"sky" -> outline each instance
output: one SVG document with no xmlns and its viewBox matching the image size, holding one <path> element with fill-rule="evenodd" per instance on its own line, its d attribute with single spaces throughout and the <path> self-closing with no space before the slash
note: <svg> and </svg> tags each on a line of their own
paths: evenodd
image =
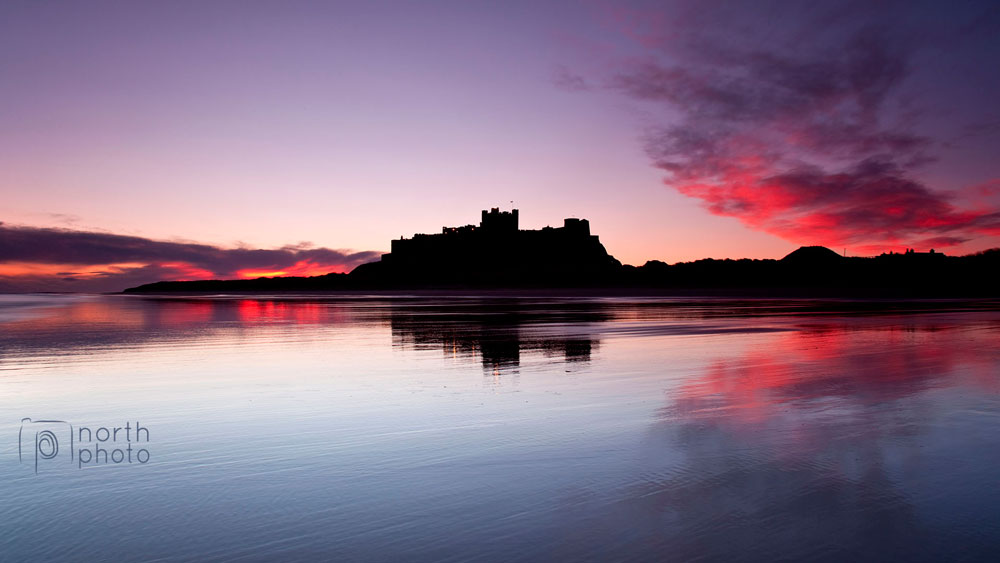
<svg viewBox="0 0 1000 563">
<path fill-rule="evenodd" d="M 964 254 L 1000 246 L 1000 72 L 1000 6 L 994 2 L 719 2 L 686 0 L 647 2 L 304 2 L 38 2 L 2 0 L 0 4 L 0 291 L 112 291 L 158 279 L 231 278 L 347 271 L 388 251 L 390 239 L 477 222 L 480 209 L 517 207 L 523 229 L 560 225 L 565 217 L 586 217 L 610 253 L 625 263 L 723 258 L 779 258 L 801 245 L 821 244 L 855 256 L 909 248 Z"/>
</svg>

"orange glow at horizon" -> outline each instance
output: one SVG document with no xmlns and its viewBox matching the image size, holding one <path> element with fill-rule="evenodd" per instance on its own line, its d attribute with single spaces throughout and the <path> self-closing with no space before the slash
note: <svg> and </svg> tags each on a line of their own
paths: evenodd
<svg viewBox="0 0 1000 563">
<path fill-rule="evenodd" d="M 247 269 L 239 270 L 234 273 L 219 273 L 185 262 L 142 263 L 138 262 L 99 264 L 78 264 L 15 262 L 0 263 L 0 277 L 5 278 L 61 277 L 84 278 L 93 278 L 127 273 L 132 270 L 136 270 L 153 266 L 165 270 L 164 277 L 176 281 L 202 280 L 237 277 L 243 279 L 282 276 L 300 276 L 304 277 L 324 275 L 330 273 L 346 273 L 347 269 L 344 264 L 323 264 L 304 259 L 291 266 L 272 270 Z"/>
<path fill-rule="evenodd" d="M 283 271 L 264 272 L 250 271 L 239 271 L 237 275 L 241 278 L 246 278 L 250 279 L 254 278 L 269 277 L 283 276 L 287 275 L 287 272 Z"/>
<path fill-rule="evenodd" d="M 0 264 L 0 277 L 24 277 L 47 276 L 69 276 L 83 278 L 112 274 L 118 274 L 128 270 L 147 266 L 142 263 L 78 264 L 35 263 L 29 262 L 8 262 Z"/>
<path fill-rule="evenodd" d="M 280 269 L 272 271 L 266 271 L 250 269 L 244 269 L 236 272 L 237 277 L 244 279 L 250 279 L 266 277 L 287 276 L 294 276 L 305 277 L 318 276 L 333 273 L 345 273 L 346 269 L 343 264 L 322 264 L 314 262 L 310 260 L 302 260 L 290 267 Z"/>
<path fill-rule="evenodd" d="M 177 271 L 182 277 L 176 279 L 186 281 L 190 280 L 205 279 L 211 279 L 217 277 L 215 273 L 209 270 L 195 266 L 186 262 L 164 262 L 157 265 L 163 268 L 167 268 Z"/>
</svg>

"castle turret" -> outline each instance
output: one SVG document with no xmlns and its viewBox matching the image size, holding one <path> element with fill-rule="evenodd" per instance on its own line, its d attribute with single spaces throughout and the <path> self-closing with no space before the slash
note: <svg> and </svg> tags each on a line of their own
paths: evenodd
<svg viewBox="0 0 1000 563">
<path fill-rule="evenodd" d="M 589 236 L 590 234 L 589 221 L 585 219 L 571 218 L 566 218 L 564 221 L 564 229 L 567 233 L 575 235 Z"/>
</svg>

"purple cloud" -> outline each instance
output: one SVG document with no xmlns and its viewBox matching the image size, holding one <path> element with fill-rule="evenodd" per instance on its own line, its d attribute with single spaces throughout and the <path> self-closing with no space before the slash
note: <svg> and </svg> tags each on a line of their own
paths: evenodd
<svg viewBox="0 0 1000 563">
<path fill-rule="evenodd" d="M 231 248 L 187 242 L 160 241 L 139 237 L 107 233 L 7 225 L 0 222 L 0 289 L 8 291 L 116 291 L 132 285 L 167 279 L 197 279 L 251 277 L 282 272 L 286 275 L 319 275 L 324 273 L 349 271 L 360 264 L 378 259 L 380 253 L 373 251 L 356 252 L 317 247 L 304 243 L 273 249 Z"/>
</svg>

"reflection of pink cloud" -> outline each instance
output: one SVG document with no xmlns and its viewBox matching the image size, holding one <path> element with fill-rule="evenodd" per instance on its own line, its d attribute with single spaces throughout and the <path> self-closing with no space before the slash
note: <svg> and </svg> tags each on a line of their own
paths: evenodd
<svg viewBox="0 0 1000 563">
<path fill-rule="evenodd" d="M 252 325 L 271 323 L 316 324 L 328 322 L 337 317 L 339 313 L 336 309 L 317 303 L 300 301 L 290 302 L 267 300 L 243 299 L 238 302 L 236 310 L 241 323 Z"/>
<path fill-rule="evenodd" d="M 155 321 L 157 325 L 173 329 L 206 324 L 212 320 L 214 303 L 207 301 L 170 301 L 164 302 L 155 311 Z"/>
<path fill-rule="evenodd" d="M 936 384 L 937 378 L 953 378 L 972 373 L 969 383 L 995 391 L 999 386 L 994 376 L 993 357 L 982 351 L 995 349 L 992 330 L 954 330 L 947 317 L 936 320 L 910 321 L 893 317 L 882 325 L 860 319 L 826 323 L 801 330 L 769 335 L 767 345 L 755 347 L 742 356 L 719 359 L 708 366 L 703 374 L 684 385 L 677 396 L 676 408 L 683 417 L 725 419 L 752 426 L 783 415 L 796 403 L 836 399 L 849 404 L 892 400 L 904 395 L 917 393 Z"/>
</svg>

